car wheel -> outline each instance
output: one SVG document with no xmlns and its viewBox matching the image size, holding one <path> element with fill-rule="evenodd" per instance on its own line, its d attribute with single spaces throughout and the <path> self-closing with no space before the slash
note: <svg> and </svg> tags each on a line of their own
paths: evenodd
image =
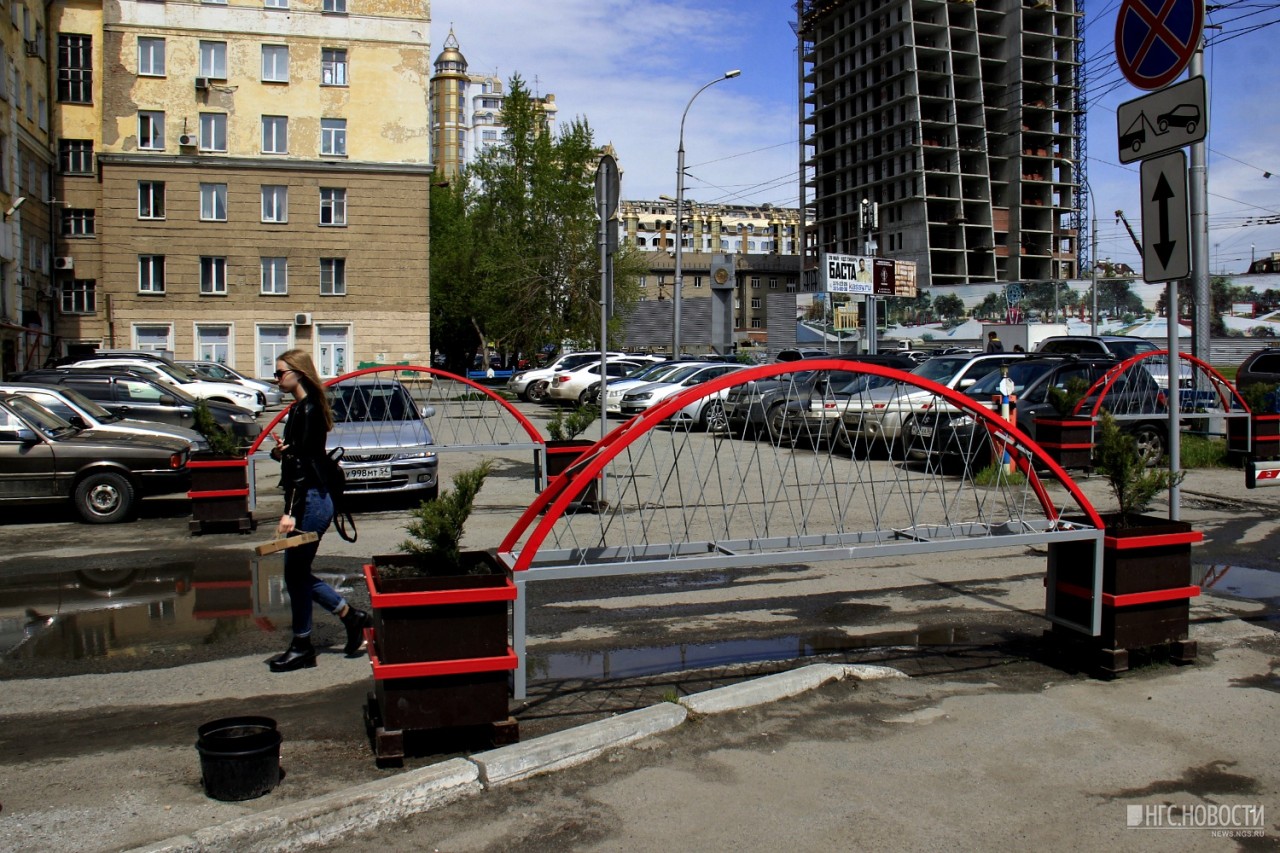
<svg viewBox="0 0 1280 853">
<path fill-rule="evenodd" d="M 115 523 L 123 520 L 131 514 L 134 506 L 134 490 L 128 479 L 120 474 L 112 472 L 95 472 L 88 475 L 79 482 L 74 493 L 74 500 L 77 511 L 87 523 Z"/>
<path fill-rule="evenodd" d="M 1197 122 L 1189 122 L 1186 126 L 1186 131 L 1188 135 L 1194 134 L 1197 126 Z"/>
<path fill-rule="evenodd" d="M 1168 120 L 1161 120 L 1158 122 L 1158 126 L 1160 133 L 1164 133 L 1168 131 L 1169 125 Z"/>
<path fill-rule="evenodd" d="M 1140 151 L 1142 146 L 1142 140 L 1138 139 L 1135 139 L 1131 146 L 1132 149 L 1135 153 Z"/>
<path fill-rule="evenodd" d="M 1159 463 L 1166 451 L 1166 444 L 1164 432 L 1158 427 L 1150 424 L 1143 424 L 1136 429 L 1133 434 L 1137 445 L 1139 457 L 1148 468 Z"/>
<path fill-rule="evenodd" d="M 704 406 L 699 419 L 702 429 L 709 432 L 713 431 L 717 432 L 722 431 L 727 427 L 727 419 L 722 400 L 714 399 Z"/>
<path fill-rule="evenodd" d="M 598 388 L 594 389 L 588 388 L 581 393 L 578 398 L 578 404 L 580 407 L 590 405 L 597 396 L 598 398 Z"/>
<path fill-rule="evenodd" d="M 545 380 L 532 383 L 527 390 L 528 398 L 531 402 L 537 403 L 541 403 L 547 400 L 549 392 L 549 383 Z"/>
<path fill-rule="evenodd" d="M 767 410 L 765 421 L 771 439 L 775 444 L 787 435 L 787 414 L 785 406 L 781 403 L 776 403 Z"/>
</svg>

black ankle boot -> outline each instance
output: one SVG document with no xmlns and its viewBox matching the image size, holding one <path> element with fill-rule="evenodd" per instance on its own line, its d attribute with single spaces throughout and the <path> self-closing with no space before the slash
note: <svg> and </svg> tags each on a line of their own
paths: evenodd
<svg viewBox="0 0 1280 853">
<path fill-rule="evenodd" d="M 348 656 L 353 656 L 357 654 L 364 642 L 364 629 L 373 626 L 372 618 L 367 612 L 348 606 L 347 614 L 340 618 L 346 629 L 347 641 L 343 652 Z"/>
<path fill-rule="evenodd" d="M 272 672 L 287 672 L 316 666 L 316 653 L 309 637 L 295 637 L 289 647 L 282 655 L 270 661 L 269 667 Z"/>
</svg>

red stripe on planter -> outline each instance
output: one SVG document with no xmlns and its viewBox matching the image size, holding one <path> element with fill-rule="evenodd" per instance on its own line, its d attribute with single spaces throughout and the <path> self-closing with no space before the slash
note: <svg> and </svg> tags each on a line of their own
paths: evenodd
<svg viewBox="0 0 1280 853">
<path fill-rule="evenodd" d="M 187 468 L 247 468 L 247 460 L 243 459 L 235 459 L 233 460 L 190 460 L 187 464 Z"/>
<path fill-rule="evenodd" d="M 244 588 L 252 588 L 252 580 L 228 580 L 226 581 L 205 581 L 193 582 L 191 585 L 193 589 L 221 589 Z"/>
<path fill-rule="evenodd" d="M 1102 597 L 1104 606 L 1119 608 L 1135 606 L 1144 604 L 1187 599 L 1200 596 L 1200 589 L 1197 585 L 1118 595 L 1104 593 Z"/>
<path fill-rule="evenodd" d="M 373 568 L 372 564 L 366 564 L 363 568 L 372 606 L 379 608 L 440 605 L 502 601 L 514 601 L 517 597 L 517 590 L 511 579 L 507 578 L 502 586 L 469 589 L 432 591 L 407 593 L 378 593 L 372 574 Z"/>
<path fill-rule="evenodd" d="M 1056 591 L 1075 597 L 1085 599 L 1092 599 L 1093 595 L 1092 591 L 1081 586 L 1059 581 L 1056 586 Z"/>
<path fill-rule="evenodd" d="M 518 666 L 518 659 L 513 649 L 508 645 L 508 654 L 495 657 L 398 664 L 382 664 L 377 656 L 372 629 L 366 629 L 367 648 L 375 680 L 383 680 L 407 678 L 415 678 L 513 670 Z"/>
<path fill-rule="evenodd" d="M 1094 445 L 1088 442 L 1084 443 L 1069 443 L 1039 442 L 1040 446 L 1044 448 L 1068 450 L 1091 450 Z"/>
<path fill-rule="evenodd" d="M 1110 536 L 1104 536 L 1104 547 L 1117 550 L 1123 550 L 1200 543 L 1204 538 L 1203 532 L 1191 531 L 1183 533 L 1173 533 L 1121 538 Z"/>
<path fill-rule="evenodd" d="M 248 487 L 242 489 L 199 491 L 189 491 L 187 495 L 189 499 L 223 498 L 236 497 L 246 497 L 249 493 Z"/>
</svg>

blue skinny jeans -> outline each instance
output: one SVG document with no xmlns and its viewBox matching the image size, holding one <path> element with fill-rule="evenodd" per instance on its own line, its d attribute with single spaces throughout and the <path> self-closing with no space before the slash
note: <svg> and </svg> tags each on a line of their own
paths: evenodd
<svg viewBox="0 0 1280 853">
<path fill-rule="evenodd" d="M 312 601 L 318 603 L 327 610 L 336 615 L 348 604 L 339 593 L 312 573 L 312 566 L 320 544 L 318 541 L 285 550 L 284 576 L 286 588 L 290 597 L 293 634 L 298 637 L 309 637 L 312 630 Z M 334 514 L 333 504 L 328 492 L 312 487 L 306 494 L 304 511 L 295 528 L 295 532 L 313 532 L 322 537 L 332 521 Z"/>
</svg>

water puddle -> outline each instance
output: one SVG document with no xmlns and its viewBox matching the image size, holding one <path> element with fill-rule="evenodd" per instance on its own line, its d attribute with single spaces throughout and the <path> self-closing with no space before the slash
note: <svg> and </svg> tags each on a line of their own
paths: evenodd
<svg viewBox="0 0 1280 853">
<path fill-rule="evenodd" d="M 267 558 L 207 559 L 136 568 L 89 570 L 0 578 L 0 660 L 77 660 L 145 655 L 219 644 L 231 645 L 250 633 L 273 632 L 289 623 L 289 605 L 283 579 L 283 558 L 277 554 Z M 350 590 L 357 574 L 317 574 L 342 592 Z"/>
<path fill-rule="evenodd" d="M 918 631 L 889 632 L 858 637 L 829 634 L 672 645 L 657 647 L 616 649 L 592 653 L 528 653 L 530 679 L 563 680 L 616 679 L 697 670 L 735 664 L 769 661 L 782 661 L 882 647 L 916 647 L 952 645 L 971 642 L 968 632 L 960 628 L 932 628 Z"/>
<path fill-rule="evenodd" d="M 1267 602 L 1280 607 L 1280 572 L 1276 572 L 1234 565 L 1216 564 L 1206 567 L 1200 585 L 1203 590 L 1210 590 L 1232 596 Z"/>
</svg>

